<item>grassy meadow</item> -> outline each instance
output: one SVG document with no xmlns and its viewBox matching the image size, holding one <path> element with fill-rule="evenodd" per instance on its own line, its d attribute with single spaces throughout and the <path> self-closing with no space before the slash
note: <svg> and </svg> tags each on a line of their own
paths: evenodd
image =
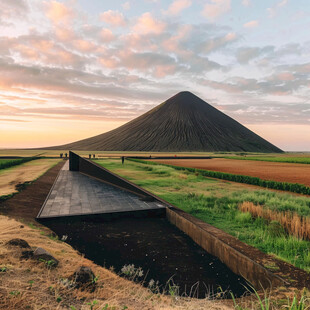
<svg viewBox="0 0 310 310">
<path fill-rule="evenodd" d="M 306 164 L 310 164 L 310 155 L 297 157 L 298 156 L 282 156 L 280 157 L 276 155 L 274 156 L 223 156 L 223 158 L 231 159 L 244 160 L 264 161 L 270 162 L 289 163 Z"/>
<path fill-rule="evenodd" d="M 262 189 L 257 187 L 204 177 L 198 172 L 191 172 L 184 170 L 179 170 L 162 165 L 154 165 L 128 161 L 122 166 L 120 159 L 102 159 L 95 162 L 148 190 L 196 217 L 227 232 L 242 241 L 259 249 L 264 252 L 275 256 L 305 270 L 310 271 L 310 241 L 307 236 L 307 226 L 304 221 L 310 219 L 310 198 L 306 197 Z M 293 229 L 296 217 L 299 219 L 298 233 Z M 259 213 L 256 208 L 262 208 L 263 212 Z M 247 211 L 243 212 L 245 207 Z"/>
</svg>

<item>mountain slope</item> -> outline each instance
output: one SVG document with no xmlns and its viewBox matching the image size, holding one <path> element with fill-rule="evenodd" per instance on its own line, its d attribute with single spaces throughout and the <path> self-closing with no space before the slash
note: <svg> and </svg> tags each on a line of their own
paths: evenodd
<svg viewBox="0 0 310 310">
<path fill-rule="evenodd" d="M 175 152 L 188 151 L 236 151 L 259 152 L 281 152 L 281 150 L 248 129 L 228 116 L 213 107 L 190 92 L 180 92 L 163 103 L 137 118 L 113 130 L 103 134 L 61 146 L 51 147 L 54 149 L 63 149 L 105 151 L 171 151 Z"/>
</svg>

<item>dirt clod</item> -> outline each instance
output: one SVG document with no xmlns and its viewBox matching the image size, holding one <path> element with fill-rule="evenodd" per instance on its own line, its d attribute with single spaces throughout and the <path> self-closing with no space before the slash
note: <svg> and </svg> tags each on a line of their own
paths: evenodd
<svg viewBox="0 0 310 310">
<path fill-rule="evenodd" d="M 26 241 L 23 239 L 16 238 L 9 240 L 7 243 L 7 245 L 13 246 L 17 246 L 21 248 L 31 248 L 27 241 Z"/>
<path fill-rule="evenodd" d="M 19 258 L 23 259 L 27 259 L 26 260 L 34 257 L 33 256 L 34 251 L 32 250 L 26 250 L 28 251 L 24 251 L 21 253 L 21 257 Z"/>
<path fill-rule="evenodd" d="M 90 291 L 94 291 L 96 287 L 96 279 L 95 275 L 91 269 L 92 268 L 90 268 L 86 266 L 81 266 L 78 270 L 77 269 L 71 277 L 71 278 L 75 283 L 76 288 L 86 288 L 92 290 Z"/>
</svg>

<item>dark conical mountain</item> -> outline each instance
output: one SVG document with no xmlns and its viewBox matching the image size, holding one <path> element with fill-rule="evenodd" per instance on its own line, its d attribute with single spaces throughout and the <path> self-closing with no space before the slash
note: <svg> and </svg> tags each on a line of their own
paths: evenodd
<svg viewBox="0 0 310 310">
<path fill-rule="evenodd" d="M 213 107 L 190 92 L 180 92 L 163 103 L 137 118 L 117 128 L 106 133 L 72 143 L 52 148 L 54 149 L 63 149 L 105 151 L 169 151 L 173 152 L 190 151 L 235 151 L 258 152 L 281 152 L 281 150 L 245 127 L 236 121 Z"/>
</svg>

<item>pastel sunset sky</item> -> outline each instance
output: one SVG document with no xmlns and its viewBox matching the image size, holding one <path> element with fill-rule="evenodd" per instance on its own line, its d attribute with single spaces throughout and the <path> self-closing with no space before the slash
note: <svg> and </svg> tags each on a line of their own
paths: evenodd
<svg viewBox="0 0 310 310">
<path fill-rule="evenodd" d="M 310 151 L 310 0 L 131 0 L 127 1 L 83 0 L 53 1 L 33 0 L 0 0 L 0 148 L 42 147 L 67 143 L 102 133 L 115 128 L 147 111 L 180 91 L 189 90 L 215 107 L 286 151 Z"/>
</svg>

